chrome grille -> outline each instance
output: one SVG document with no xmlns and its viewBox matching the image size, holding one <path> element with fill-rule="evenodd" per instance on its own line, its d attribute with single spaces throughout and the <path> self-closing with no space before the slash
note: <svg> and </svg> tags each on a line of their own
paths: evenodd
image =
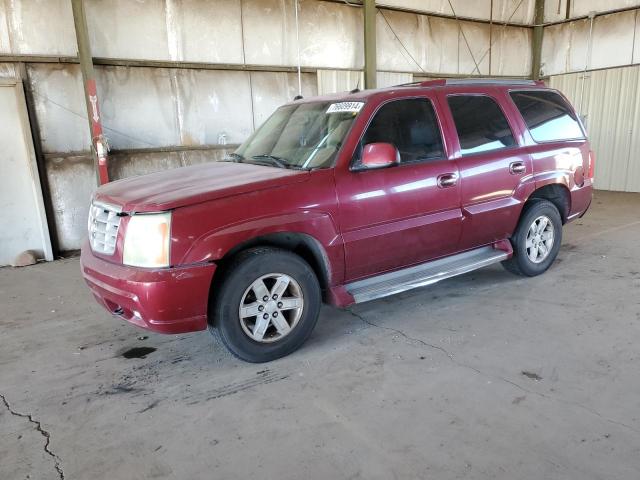
<svg viewBox="0 0 640 480">
<path fill-rule="evenodd" d="M 88 229 L 89 231 L 89 238 L 91 247 L 94 252 L 109 255 L 113 254 L 115 250 L 118 231 L 121 219 L 121 209 L 117 207 L 97 202 L 93 202 L 90 208 Z"/>
</svg>

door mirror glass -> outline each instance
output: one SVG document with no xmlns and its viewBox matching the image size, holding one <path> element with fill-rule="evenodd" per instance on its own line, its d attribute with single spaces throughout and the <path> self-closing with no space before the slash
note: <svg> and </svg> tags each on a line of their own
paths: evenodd
<svg viewBox="0 0 640 480">
<path fill-rule="evenodd" d="M 387 143 L 371 143 L 364 146 L 362 156 L 361 164 L 359 170 L 364 170 L 386 168 L 400 163 L 400 156 L 397 148 L 393 144 Z"/>
</svg>

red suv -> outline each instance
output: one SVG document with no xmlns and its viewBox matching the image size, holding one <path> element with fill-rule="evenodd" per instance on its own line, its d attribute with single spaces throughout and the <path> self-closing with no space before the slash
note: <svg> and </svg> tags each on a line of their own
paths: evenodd
<svg viewBox="0 0 640 480">
<path fill-rule="evenodd" d="M 442 80 L 389 88 L 296 100 L 281 107 L 226 160 L 116 181 L 98 189 L 92 202 L 89 221 L 89 238 L 82 248 L 82 273 L 97 300 L 114 314 L 138 326 L 166 334 L 215 329 L 233 354 L 250 362 L 265 362 L 285 355 L 301 346 L 314 329 L 322 301 L 343 307 L 429 284 L 500 261 L 510 272 L 528 276 L 540 275 L 552 264 L 560 248 L 563 224 L 584 214 L 591 202 L 594 161 L 582 124 L 567 100 L 558 92 L 534 81 Z"/>
</svg>

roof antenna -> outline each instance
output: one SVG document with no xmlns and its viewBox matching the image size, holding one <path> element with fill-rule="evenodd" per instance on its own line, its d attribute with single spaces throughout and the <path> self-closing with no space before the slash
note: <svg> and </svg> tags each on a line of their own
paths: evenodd
<svg viewBox="0 0 640 480">
<path fill-rule="evenodd" d="M 301 95 L 297 95 L 292 99 L 295 101 L 302 99 L 303 99 L 303 96 Z"/>
<path fill-rule="evenodd" d="M 349 92 L 352 94 L 357 93 L 361 90 L 359 88 L 360 80 L 361 76 L 359 74 L 356 87 L 352 90 Z"/>
</svg>

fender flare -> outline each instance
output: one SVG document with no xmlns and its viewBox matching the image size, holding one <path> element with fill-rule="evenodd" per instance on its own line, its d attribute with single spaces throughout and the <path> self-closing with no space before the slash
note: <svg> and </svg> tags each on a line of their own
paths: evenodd
<svg viewBox="0 0 640 480">
<path fill-rule="evenodd" d="M 246 220 L 210 231 L 194 241 L 181 260 L 183 264 L 207 262 L 222 262 L 242 250 L 260 245 L 270 245 L 294 250 L 302 245 L 313 255 L 312 259 L 307 258 L 321 278 L 318 279 L 327 286 L 339 283 L 344 279 L 344 251 L 342 238 L 330 213 L 302 211 Z"/>
</svg>

